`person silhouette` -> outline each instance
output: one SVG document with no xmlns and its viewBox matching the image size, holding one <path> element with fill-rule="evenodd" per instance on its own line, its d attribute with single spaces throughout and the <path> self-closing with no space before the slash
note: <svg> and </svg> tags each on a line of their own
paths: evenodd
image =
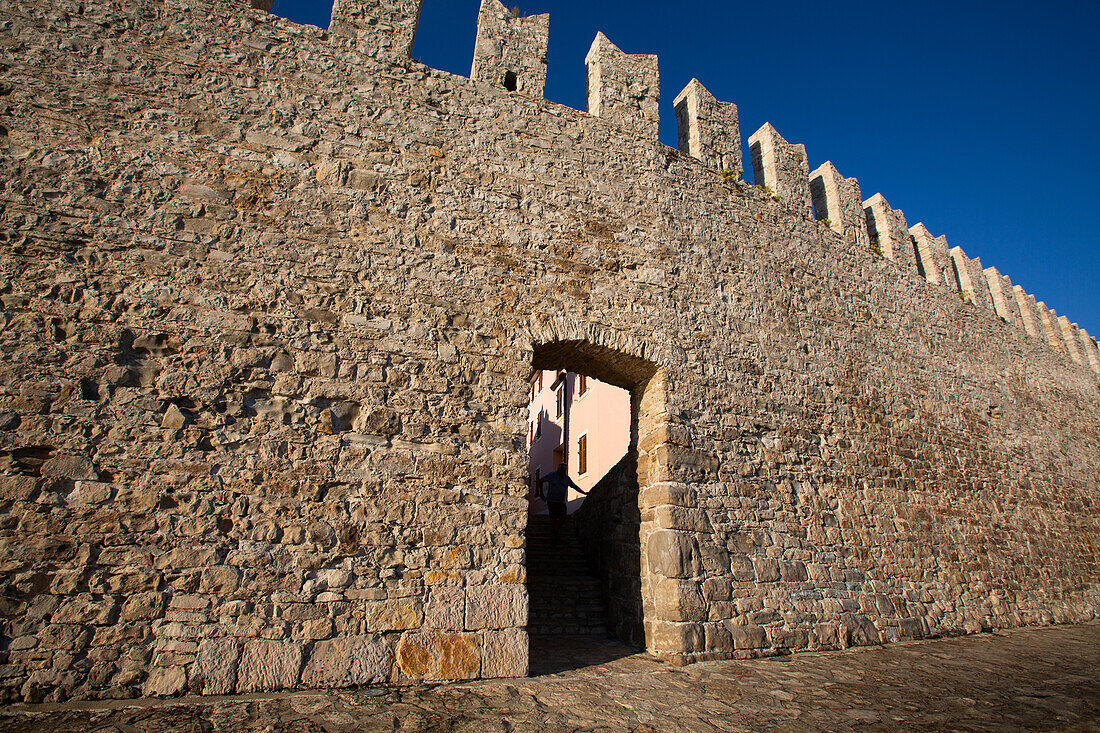
<svg viewBox="0 0 1100 733">
<path fill-rule="evenodd" d="M 568 492 L 570 487 L 585 495 L 589 493 L 580 488 L 568 475 L 566 463 L 559 463 L 556 472 L 541 480 L 540 496 L 547 504 L 550 519 L 551 539 L 552 543 L 557 544 L 561 528 L 564 522 L 567 512 Z"/>
</svg>

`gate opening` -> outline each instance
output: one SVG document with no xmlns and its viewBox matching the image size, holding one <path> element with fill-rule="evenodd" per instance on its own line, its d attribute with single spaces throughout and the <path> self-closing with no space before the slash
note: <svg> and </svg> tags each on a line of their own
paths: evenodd
<svg viewBox="0 0 1100 733">
<path fill-rule="evenodd" d="M 528 427 L 529 465 L 528 487 L 527 578 L 530 603 L 528 630 L 532 637 L 532 669 L 539 669 L 540 639 L 583 636 L 604 641 L 609 636 L 636 648 L 645 648 L 645 608 L 646 584 L 642 537 L 647 531 L 641 520 L 640 495 L 650 481 L 648 459 L 639 460 L 639 441 L 654 431 L 663 413 L 663 385 L 657 385 L 657 368 L 649 361 L 585 341 L 563 341 L 537 346 L 533 353 Z M 568 488 L 566 517 L 556 538 L 546 502 L 559 464 L 565 464 L 570 481 L 588 494 Z"/>
</svg>

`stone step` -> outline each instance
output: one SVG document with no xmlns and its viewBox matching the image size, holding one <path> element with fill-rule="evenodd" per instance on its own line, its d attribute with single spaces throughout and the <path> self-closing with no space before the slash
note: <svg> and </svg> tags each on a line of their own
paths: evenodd
<svg viewBox="0 0 1100 733">
<path fill-rule="evenodd" d="M 605 624 L 587 624 L 551 621 L 545 622 L 530 620 L 528 624 L 528 632 L 532 634 L 549 635 L 566 635 L 575 634 L 596 635 L 606 637 L 608 633 Z"/>
<path fill-rule="evenodd" d="M 529 611 L 528 632 L 532 634 L 571 635 L 606 637 L 605 613 L 600 582 L 592 576 L 587 557 L 571 521 L 567 520 L 562 528 L 557 543 L 552 540 L 548 516 L 532 516 L 529 520 L 526 536 L 526 565 L 528 573 Z"/>
</svg>

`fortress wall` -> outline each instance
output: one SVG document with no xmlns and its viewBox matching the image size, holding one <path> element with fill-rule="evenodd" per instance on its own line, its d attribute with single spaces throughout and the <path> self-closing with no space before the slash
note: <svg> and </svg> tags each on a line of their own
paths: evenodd
<svg viewBox="0 0 1100 733">
<path fill-rule="evenodd" d="M 1044 302 L 1037 302 L 1038 319 L 1046 342 L 1051 348 L 1064 354 L 1067 354 L 1067 349 L 1058 320 L 1057 314 L 1052 310 L 1048 308 Z"/>
<path fill-rule="evenodd" d="M 638 550 L 646 648 L 676 661 L 755 655 L 1094 618 L 1100 605 L 1099 389 L 1093 373 L 936 285 L 897 276 L 897 264 L 849 243 L 808 216 L 809 197 L 777 200 L 657 143 L 646 110 L 658 87 L 654 76 L 625 107 L 603 104 L 600 118 L 433 70 L 343 34 L 329 34 L 221 2 L 87 3 L 32 1 L 0 5 L 9 57 L 3 73 L 0 295 L 0 565 L 1 691 L 7 701 L 203 693 L 522 675 L 527 667 L 525 407 L 536 354 L 588 359 L 593 376 L 633 387 L 637 408 Z M 597 42 L 599 90 L 638 78 Z M 800 145 L 778 155 L 803 165 Z"/>
<path fill-rule="evenodd" d="M 929 283 L 936 284 L 944 283 L 943 271 L 947 264 L 947 248 L 938 240 L 932 236 L 923 223 L 918 223 L 909 229 L 914 245 L 914 249 L 918 271 Z"/>
<path fill-rule="evenodd" d="M 391 55 L 399 59 L 408 59 L 411 54 L 421 10 L 422 0 L 334 0 L 329 32 L 337 37 L 350 39 L 361 52 L 373 55 Z"/>
<path fill-rule="evenodd" d="M 1094 372 L 1100 375 L 1100 351 L 1096 342 L 1085 329 L 1081 329 L 1080 334 L 1082 345 L 1082 351 L 1087 362 Z"/>
<path fill-rule="evenodd" d="M 1085 363 L 1082 357 L 1080 346 L 1080 338 L 1076 324 L 1072 324 L 1067 317 L 1062 316 L 1057 319 L 1056 324 L 1063 338 L 1066 350 L 1071 359 L 1076 363 L 1081 364 Z"/>
</svg>

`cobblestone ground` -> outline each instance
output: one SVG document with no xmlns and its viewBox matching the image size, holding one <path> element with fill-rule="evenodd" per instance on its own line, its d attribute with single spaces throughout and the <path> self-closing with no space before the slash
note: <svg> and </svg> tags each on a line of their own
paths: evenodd
<svg viewBox="0 0 1100 733">
<path fill-rule="evenodd" d="M 561 731 L 1100 731 L 1100 625 L 1033 629 L 960 638 L 750 661 L 702 663 L 680 669 L 660 663 L 611 642 L 541 641 L 532 645 L 535 677 L 400 689 L 390 688 L 181 700 L 8 708 L 0 717 L 0 731 L 126 733 L 172 731 L 191 733 L 262 731 L 273 733 L 336 733 L 370 731 L 536 731 L 546 733 Z"/>
</svg>

